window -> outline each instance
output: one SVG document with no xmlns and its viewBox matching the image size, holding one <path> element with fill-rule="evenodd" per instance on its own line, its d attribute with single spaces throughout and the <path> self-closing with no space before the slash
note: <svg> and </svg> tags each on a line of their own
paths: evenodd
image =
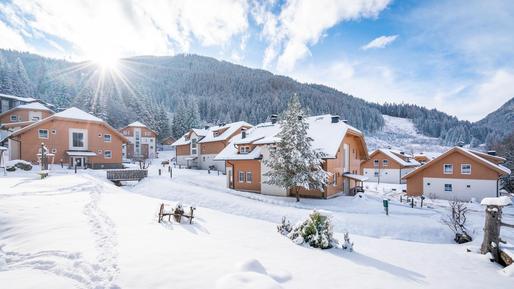
<svg viewBox="0 0 514 289">
<path fill-rule="evenodd" d="M 112 152 L 109 150 L 105 150 L 104 153 L 104 158 L 108 159 L 112 158 Z"/>
<path fill-rule="evenodd" d="M 100 148 L 97 152 L 99 152 L 97 153 L 101 155 L 103 152 Z"/>
<path fill-rule="evenodd" d="M 46 129 L 40 129 L 39 128 L 38 133 L 39 138 L 46 139 L 48 139 L 48 130 Z"/>
<path fill-rule="evenodd" d="M 242 154 L 246 154 L 250 152 L 250 147 L 248 146 L 242 146 L 240 150 L 241 155 Z"/>
<path fill-rule="evenodd" d="M 374 160 L 374 167 L 379 167 L 379 160 Z"/>
<path fill-rule="evenodd" d="M 239 182 L 241 183 L 245 181 L 245 172 L 241 171 L 239 171 Z"/>
<path fill-rule="evenodd" d="M 432 184 L 429 182 L 428 181 L 427 186 L 430 186 Z"/>
<path fill-rule="evenodd" d="M 52 129 L 51 132 L 52 134 L 56 134 L 56 129 Z"/>
<path fill-rule="evenodd" d="M 214 131 L 213 134 L 214 138 L 215 137 L 219 136 L 219 132 L 218 131 Z"/>
<path fill-rule="evenodd" d="M 452 184 L 445 184 L 444 187 L 444 191 L 447 192 L 452 192 Z"/>
<path fill-rule="evenodd" d="M 197 153 L 197 139 L 195 138 L 191 140 L 191 154 L 196 155 Z"/>
<path fill-rule="evenodd" d="M 467 185 L 467 188 L 471 188 L 471 186 L 469 185 Z"/>
<path fill-rule="evenodd" d="M 80 132 L 73 132 L 72 135 L 72 143 L 73 147 L 77 147 L 81 148 L 84 147 L 84 134 Z"/>
<path fill-rule="evenodd" d="M 383 166 L 386 167 L 388 166 L 388 160 L 385 159 L 381 162 L 383 162 Z"/>
<path fill-rule="evenodd" d="M 104 142 L 111 142 L 112 138 L 113 137 L 109 134 L 104 134 Z"/>
<path fill-rule="evenodd" d="M 461 164 L 461 174 L 463 174 L 467 175 L 471 174 L 471 165 L 469 164 Z"/>
<path fill-rule="evenodd" d="M 444 164 L 444 168 L 443 170 L 444 174 L 452 174 L 453 172 L 453 165 L 451 164 Z"/>
<path fill-rule="evenodd" d="M 374 177 L 378 177 L 379 176 L 379 172 L 377 171 L 374 172 Z"/>
<path fill-rule="evenodd" d="M 152 138 L 151 137 L 150 142 L 153 143 L 154 139 Z"/>
<path fill-rule="evenodd" d="M 253 179 L 253 175 L 252 172 L 247 172 L 246 175 L 246 182 L 248 183 L 252 183 Z"/>
<path fill-rule="evenodd" d="M 17 116 L 15 115 L 11 115 L 10 118 L 11 121 L 17 121 Z"/>
<path fill-rule="evenodd" d="M 38 116 L 33 116 L 32 119 L 32 121 L 39 121 L 40 119 L 40 117 Z"/>
<path fill-rule="evenodd" d="M 54 148 L 50 151 L 54 154 L 58 153 L 57 152 L 57 149 Z"/>
</svg>

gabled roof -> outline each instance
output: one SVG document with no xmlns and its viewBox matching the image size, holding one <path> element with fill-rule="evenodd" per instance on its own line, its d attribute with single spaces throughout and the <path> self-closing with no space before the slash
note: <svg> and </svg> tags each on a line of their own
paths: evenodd
<svg viewBox="0 0 514 289">
<path fill-rule="evenodd" d="M 205 143 L 218 141 L 222 141 L 226 140 L 236 132 L 242 127 L 246 127 L 249 128 L 253 126 L 244 121 L 238 121 L 240 122 L 235 122 L 227 124 L 221 126 L 217 126 L 209 127 L 206 131 L 205 136 L 198 142 L 201 143 Z M 215 131 L 222 131 L 222 133 L 217 136 L 213 136 Z"/>
<path fill-rule="evenodd" d="M 31 102 L 37 101 L 37 99 L 29 97 L 22 97 L 11 95 L 5 94 L 1 94 L 0 92 L 0 97 L 2 98 L 6 98 L 19 101 L 26 102 L 26 103 Z"/>
<path fill-rule="evenodd" d="M 444 153 L 433 159 L 402 177 L 406 179 L 415 175 L 434 164 L 438 161 L 444 158 L 454 152 L 460 153 L 471 158 L 502 175 L 507 175 L 511 173 L 510 169 L 498 164 L 493 163 L 480 155 L 484 154 L 484 153 L 471 150 L 456 146 L 450 149 Z"/>
<path fill-rule="evenodd" d="M 145 128 L 151 131 L 157 135 L 158 135 L 158 132 L 147 127 L 146 125 L 139 121 L 135 121 L 120 129 L 119 129 L 120 131 L 126 128 L 131 127 L 138 127 Z"/>
<path fill-rule="evenodd" d="M 187 132 L 172 144 L 171 146 L 186 145 L 191 143 L 191 139 L 185 137 L 189 137 L 192 133 L 194 133 L 201 138 L 202 136 L 203 138 L 206 134 L 206 130 L 204 129 L 191 129 Z"/>
<path fill-rule="evenodd" d="M 31 129 L 49 121 L 59 119 L 70 120 L 82 122 L 90 122 L 99 123 L 111 130 L 124 141 L 128 143 L 128 139 L 115 129 L 108 124 L 108 123 L 101 119 L 77 108 L 72 107 L 61 112 L 54 114 L 49 117 L 43 119 L 30 125 L 24 127 L 12 133 L 9 137 L 13 137 L 21 134 Z"/>
<path fill-rule="evenodd" d="M 307 132 L 308 136 L 313 140 L 311 144 L 313 149 L 325 154 L 325 158 L 335 158 L 340 145 L 347 133 L 349 133 L 363 138 L 363 134 L 357 129 L 341 121 L 332 124 L 332 115 L 326 115 L 314 116 L 306 118 L 309 128 Z M 260 124 L 247 130 L 245 139 L 241 135 L 235 136 L 231 143 L 233 145 L 229 145 L 214 159 L 240 159 L 241 157 L 234 148 L 234 145 L 247 144 L 251 144 L 258 145 L 275 143 L 281 139 L 277 136 L 280 131 L 280 127 L 279 123 L 273 124 L 269 122 Z M 367 156 L 367 148 L 364 141 L 365 150 Z"/>
<path fill-rule="evenodd" d="M 409 154 L 402 154 L 401 151 L 388 149 L 377 149 L 370 154 L 370 158 L 371 158 L 375 155 L 380 152 L 387 156 L 397 163 L 401 166 L 404 167 L 409 167 L 418 166 L 421 164 L 415 160 L 414 157 Z M 409 159 L 408 161 L 403 159 L 401 156 L 404 156 Z"/>
<path fill-rule="evenodd" d="M 0 116 L 2 116 L 10 113 L 17 110 L 23 109 L 32 110 L 36 110 L 49 111 L 53 113 L 53 111 L 42 104 L 38 102 L 33 102 L 29 103 L 17 106 L 0 114 Z"/>
</svg>

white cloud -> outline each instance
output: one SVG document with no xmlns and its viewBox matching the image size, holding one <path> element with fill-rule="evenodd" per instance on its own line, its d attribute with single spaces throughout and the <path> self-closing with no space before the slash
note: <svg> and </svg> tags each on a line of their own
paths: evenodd
<svg viewBox="0 0 514 289">
<path fill-rule="evenodd" d="M 151 1 L 135 0 L 131 1 L 109 0 L 92 2 L 77 0 L 13 0 L 12 4 L 16 8 L 11 10 L 24 14 L 9 18 L 14 19 L 24 18 L 25 23 L 17 23 L 20 29 L 30 29 L 39 33 L 51 35 L 67 41 L 73 45 L 79 55 L 87 58 L 99 54 L 111 54 L 115 56 L 131 56 L 137 54 L 171 54 L 177 51 L 187 52 L 190 48 L 192 42 L 196 40 L 203 46 L 222 46 L 235 36 L 244 33 L 248 28 L 248 4 L 244 1 L 231 0 L 211 1 L 198 1 L 176 0 L 172 1 L 160 0 Z"/>
<path fill-rule="evenodd" d="M 290 0 L 284 4 L 278 15 L 273 14 L 270 8 L 276 4 L 273 0 L 259 4 L 251 10 L 256 22 L 262 26 L 262 35 L 269 43 L 264 56 L 263 67 L 268 67 L 275 61 L 278 71 L 291 71 L 297 61 L 310 54 L 309 46 L 315 45 L 326 30 L 341 22 L 375 17 L 389 4 L 390 0 L 320 0 L 316 1 L 302 0 Z"/>
<path fill-rule="evenodd" d="M 389 36 L 381 36 L 374 39 L 362 47 L 363 50 L 366 50 L 372 48 L 383 48 L 387 46 L 393 42 L 397 39 L 398 35 L 393 35 Z"/>
</svg>

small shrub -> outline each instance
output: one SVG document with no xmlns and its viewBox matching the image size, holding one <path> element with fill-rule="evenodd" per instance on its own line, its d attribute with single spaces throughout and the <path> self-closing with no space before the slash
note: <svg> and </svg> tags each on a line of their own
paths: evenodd
<svg viewBox="0 0 514 289">
<path fill-rule="evenodd" d="M 441 219 L 442 223 L 448 226 L 451 231 L 455 233 L 454 241 L 460 244 L 472 241 L 472 237 L 468 234 L 468 230 L 466 226 L 467 219 L 466 215 L 469 211 L 469 210 L 464 203 L 460 201 L 455 200 L 449 202 L 450 208 L 450 213 L 446 216 Z"/>
<path fill-rule="evenodd" d="M 285 215 L 282 219 L 281 224 L 277 225 L 277 230 L 280 234 L 284 235 L 288 235 L 292 230 L 292 226 L 290 222 L 286 219 Z"/>
<path fill-rule="evenodd" d="M 344 235 L 344 242 L 341 247 L 344 250 L 351 252 L 353 251 L 353 242 L 350 241 L 349 234 L 347 231 Z"/>
<path fill-rule="evenodd" d="M 317 248 L 326 249 L 331 248 L 339 243 L 333 237 L 333 231 L 331 222 L 329 216 L 324 215 L 317 211 L 313 211 L 306 220 L 296 225 L 292 229 L 287 235 L 295 244 L 303 244 L 305 243 L 312 247 Z"/>
</svg>

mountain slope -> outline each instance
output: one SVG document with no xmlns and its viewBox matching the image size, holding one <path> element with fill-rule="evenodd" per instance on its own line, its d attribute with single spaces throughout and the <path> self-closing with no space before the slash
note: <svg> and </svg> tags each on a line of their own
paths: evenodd
<svg viewBox="0 0 514 289">
<path fill-rule="evenodd" d="M 489 134 L 489 142 L 494 143 L 503 139 L 508 135 L 514 132 L 514 97 L 513 97 L 498 109 L 491 113 L 481 120 L 476 123 L 482 126 L 490 129 L 495 133 Z"/>
<path fill-rule="evenodd" d="M 322 85 L 300 83 L 288 77 L 273 74 L 265 70 L 249 68 L 223 61 L 196 55 L 156 56 L 141 56 L 120 60 L 118 70 L 105 70 L 91 63 L 76 63 L 46 58 L 37 55 L 7 50 L 0 50 L 0 92 L 41 98 L 62 107 L 76 106 L 103 118 L 114 126 L 119 127 L 136 120 L 142 121 L 165 136 L 170 134 L 169 122 L 181 102 L 194 103 L 190 107 L 197 108 L 202 122 L 211 123 L 244 120 L 254 124 L 264 121 L 270 114 L 282 112 L 292 94 L 298 93 L 301 101 L 311 114 L 331 113 L 340 115 L 352 125 L 367 132 L 380 131 L 384 124 L 382 114 L 412 119 L 418 133 L 440 139 L 444 145 L 453 145 L 460 140 L 476 146 L 491 139 L 496 139 L 508 134 L 512 129 L 507 126 L 495 129 L 493 116 L 482 123 L 470 123 L 436 110 L 408 104 L 379 104 L 371 103 Z M 501 111 L 493 115 L 502 115 Z"/>
</svg>

